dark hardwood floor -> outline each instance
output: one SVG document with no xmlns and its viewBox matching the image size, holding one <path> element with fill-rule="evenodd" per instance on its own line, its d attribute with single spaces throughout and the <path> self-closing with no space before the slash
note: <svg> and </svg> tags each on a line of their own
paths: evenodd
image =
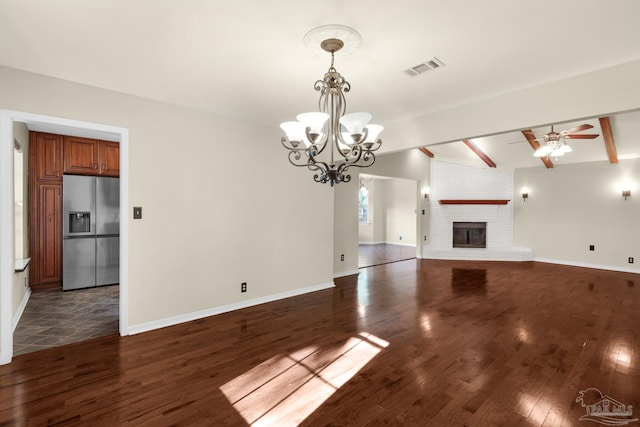
<svg viewBox="0 0 640 427">
<path fill-rule="evenodd" d="M 11 364 L 0 367 L 0 425 L 164 426 L 168 425 L 235 426 L 251 425 L 356 426 L 398 425 L 415 426 L 576 426 L 597 424 L 579 419 L 587 413 L 581 402 L 596 403 L 593 388 L 633 408 L 635 419 L 640 413 L 640 275 L 538 263 L 462 262 L 413 259 L 360 270 L 360 275 L 337 279 L 335 288 L 241 310 L 138 335 L 126 337 L 111 336 L 19 356 Z M 576 401 L 583 389 L 584 399 Z"/>
<path fill-rule="evenodd" d="M 411 259 L 416 257 L 416 247 L 383 243 L 378 244 L 359 244 L 359 261 L 358 268 L 369 267 L 394 262 Z"/>
</svg>

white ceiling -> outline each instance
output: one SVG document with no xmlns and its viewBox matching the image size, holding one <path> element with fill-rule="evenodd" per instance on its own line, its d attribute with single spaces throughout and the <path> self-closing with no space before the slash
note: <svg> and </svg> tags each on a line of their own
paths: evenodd
<svg viewBox="0 0 640 427">
<path fill-rule="evenodd" d="M 329 0 L 312 2 L 297 0 L 178 0 L 0 0 L 0 61 L 2 65 L 247 120 L 271 127 L 294 117 L 297 113 L 314 109 L 318 99 L 312 85 L 329 67 L 329 56 L 315 56 L 305 49 L 302 39 L 305 33 L 316 26 L 333 23 L 351 26 L 360 32 L 364 43 L 350 56 L 336 55 L 336 67 L 353 86 L 347 97 L 348 111 L 372 111 L 375 121 L 383 124 L 484 99 L 506 93 L 640 59 L 640 2 L 636 0 L 540 0 L 533 2 L 506 0 L 477 0 L 455 1 L 429 0 Z M 527 143 L 505 145 L 524 138 L 518 133 L 475 140 L 501 167 L 541 166 Z M 629 146 L 619 134 L 638 135 L 639 113 L 612 116 L 612 123 L 620 157 L 637 157 L 639 149 Z M 572 158 L 582 161 L 606 158 L 602 139 L 576 141 Z M 402 71 L 435 56 L 447 66 L 410 79 Z M 438 158 L 470 156 L 455 144 L 430 147 Z M 573 123 L 564 123 L 558 129 L 572 128 Z M 578 152 L 578 143 L 590 151 Z M 595 119 L 593 132 L 601 133 Z"/>
</svg>

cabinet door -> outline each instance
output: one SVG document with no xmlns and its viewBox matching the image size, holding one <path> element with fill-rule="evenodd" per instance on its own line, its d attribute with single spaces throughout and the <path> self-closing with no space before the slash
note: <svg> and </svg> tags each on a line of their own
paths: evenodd
<svg viewBox="0 0 640 427">
<path fill-rule="evenodd" d="M 41 181 L 50 181 L 61 182 L 63 171 L 63 135 L 50 134 L 38 132 L 30 132 L 30 162 L 35 179 Z"/>
<path fill-rule="evenodd" d="M 64 172 L 72 174 L 95 175 L 99 175 L 99 163 L 98 140 L 78 137 L 64 136 Z"/>
<path fill-rule="evenodd" d="M 99 148 L 100 170 L 100 175 L 106 176 L 119 177 L 119 143 L 107 141 L 99 141 Z"/>
<path fill-rule="evenodd" d="M 39 184 L 39 206 L 41 215 L 40 219 L 39 242 L 39 253 L 40 257 L 39 274 L 39 278 L 40 284 L 54 284 L 59 285 L 61 281 L 62 259 L 62 193 L 60 184 Z"/>
</svg>

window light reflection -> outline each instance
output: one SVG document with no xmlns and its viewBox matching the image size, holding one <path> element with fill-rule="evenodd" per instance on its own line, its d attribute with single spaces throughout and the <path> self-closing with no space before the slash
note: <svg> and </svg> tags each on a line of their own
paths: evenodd
<svg viewBox="0 0 640 427">
<path fill-rule="evenodd" d="M 220 388 L 235 409 L 251 426 L 274 425 L 283 426 L 298 425 L 358 372 L 384 348 L 390 344 L 386 341 L 362 331 L 356 337 L 351 337 L 342 344 L 319 347 L 307 347 L 292 353 L 275 356 L 227 383 Z"/>
<path fill-rule="evenodd" d="M 632 366 L 632 354 L 627 346 L 623 344 L 618 344 L 616 345 L 612 345 L 609 351 L 609 358 L 614 368 L 624 368 L 625 371 Z"/>
</svg>

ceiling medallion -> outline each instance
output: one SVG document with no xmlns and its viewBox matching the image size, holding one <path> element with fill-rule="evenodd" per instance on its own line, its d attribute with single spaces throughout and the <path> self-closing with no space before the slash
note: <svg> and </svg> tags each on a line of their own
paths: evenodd
<svg viewBox="0 0 640 427">
<path fill-rule="evenodd" d="M 331 64 L 323 79 L 315 82 L 314 89 L 320 92 L 318 111 L 299 114 L 296 121 L 284 122 L 280 126 L 287 136 L 281 138 L 281 143 L 289 152 L 289 160 L 292 165 L 307 168 L 312 171 L 316 182 L 334 184 L 351 181 L 351 176 L 346 173 L 349 167 L 369 167 L 376 161 L 373 152 L 380 148 L 382 142 L 378 137 L 384 126 L 369 124 L 371 113 L 361 112 L 346 114 L 346 100 L 343 92 L 350 92 L 350 85 L 334 67 L 334 54 L 339 51 L 353 51 L 361 42 L 361 37 L 356 31 L 348 27 L 337 25 L 327 25 L 310 30 L 303 39 L 308 47 L 318 46 L 320 51 L 331 54 Z"/>
</svg>

